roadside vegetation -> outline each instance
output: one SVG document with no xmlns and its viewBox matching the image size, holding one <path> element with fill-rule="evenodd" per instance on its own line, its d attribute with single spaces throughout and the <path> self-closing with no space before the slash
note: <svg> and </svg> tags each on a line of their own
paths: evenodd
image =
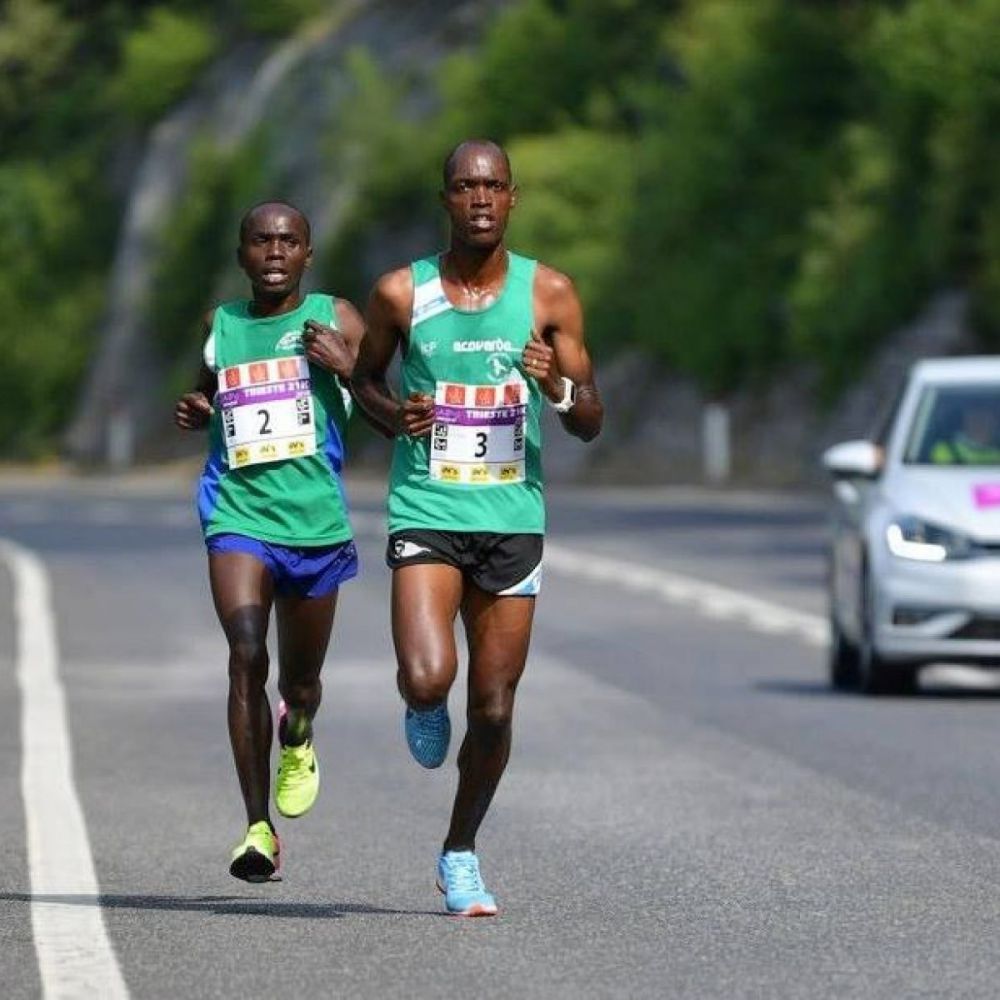
<svg viewBox="0 0 1000 1000">
<path fill-rule="evenodd" d="M 941 286 L 964 287 L 972 294 L 975 322 L 987 350 L 1000 332 L 1000 33 L 1000 0 L 513 0 L 487 25 L 479 46 L 446 58 L 429 99 L 414 109 L 411 80 L 380 70 L 375 57 L 360 50 L 350 57 L 354 95 L 332 141 L 349 150 L 357 177 L 348 216 L 319 253 L 320 277 L 338 291 L 364 301 L 372 243 L 418 229 L 440 232 L 435 194 L 442 151 L 462 136 L 485 134 L 509 145 L 521 193 L 510 242 L 574 274 L 588 309 L 589 335 L 600 355 L 636 348 L 719 394 L 782 376 L 795 361 L 814 362 L 830 399 L 859 373 L 878 342 Z M 188 92 L 233 37 L 280 37 L 325 6 L 322 0 L 119 2 L 8 0 L 0 19 L 0 215 L 16 249 L 0 276 L 7 317 L 0 380 L 0 437 L 9 455 L 30 456 L 52 452 L 95 338 L 129 170 L 146 131 Z M 198 315 L 215 285 L 208 277 L 229 251 L 204 239 L 234 186 L 208 149 L 194 150 L 193 189 L 165 246 L 163 270 L 179 297 L 156 296 L 167 373 L 188 342 L 175 333 L 181 314 Z M 198 278 L 184 287 L 177 270 L 198 260 Z"/>
</svg>

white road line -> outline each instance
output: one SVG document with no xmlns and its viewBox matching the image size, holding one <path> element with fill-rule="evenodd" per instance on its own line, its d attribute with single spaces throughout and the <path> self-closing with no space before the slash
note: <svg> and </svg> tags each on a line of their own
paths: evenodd
<svg viewBox="0 0 1000 1000">
<path fill-rule="evenodd" d="M 15 544 L 0 540 L 0 556 L 9 566 L 13 580 L 17 632 L 17 677 L 22 700 L 21 727 L 22 757 L 21 784 L 26 817 L 28 861 L 32 896 L 31 921 L 44 997 L 48 1000 L 91 1000 L 125 1000 L 129 995 L 106 931 L 85 821 L 72 776 L 72 757 L 63 690 L 58 674 L 58 653 L 48 577 L 42 562 L 31 552 Z"/>
<path fill-rule="evenodd" d="M 85 519 L 94 524 L 105 526 L 118 526 L 130 523 L 133 516 L 133 508 L 123 501 L 105 501 L 92 504 L 83 511 Z"/>
<path fill-rule="evenodd" d="M 45 505 L 33 502 L 19 501 L 20 502 L 9 503 L 0 509 L 0 518 L 11 523 L 26 524 L 38 524 L 48 522 L 52 517 L 52 512 Z"/>
<path fill-rule="evenodd" d="M 825 647 L 829 640 L 829 624 L 820 616 L 796 610 L 762 599 L 750 596 L 740 591 L 673 572 L 587 553 L 575 548 L 546 540 L 543 566 L 547 569 L 597 583 L 607 583 L 658 597 L 666 603 L 691 608 L 701 615 L 718 620 L 732 620 L 757 632 L 769 635 L 789 635 L 814 647 Z M 385 533 L 385 515 L 354 511 L 351 516 L 353 527 L 357 533 Z"/>
<path fill-rule="evenodd" d="M 386 515 L 363 511 L 354 510 L 350 514 L 350 519 L 353 530 L 358 533 L 386 535 L 387 530 Z"/>
<path fill-rule="evenodd" d="M 195 528 L 198 523 L 192 505 L 175 505 L 160 509 L 156 515 L 157 523 L 164 526 L 182 528 Z"/>
<path fill-rule="evenodd" d="M 660 598 L 667 603 L 691 608 L 701 614 L 714 619 L 735 621 L 756 631 L 770 635 L 786 634 L 813 646 L 824 647 L 829 639 L 828 623 L 820 616 L 791 609 L 775 603 L 747 595 L 739 591 L 668 571 L 583 552 L 563 545 L 545 542 L 544 568 L 596 583 L 607 583 Z"/>
</svg>

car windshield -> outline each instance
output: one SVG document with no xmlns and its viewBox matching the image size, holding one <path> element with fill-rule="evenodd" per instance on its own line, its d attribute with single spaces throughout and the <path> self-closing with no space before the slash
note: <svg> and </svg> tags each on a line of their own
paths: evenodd
<svg viewBox="0 0 1000 1000">
<path fill-rule="evenodd" d="M 1000 384 L 980 384 L 927 386 L 923 391 L 917 407 L 904 456 L 905 463 L 941 466 L 1000 466 Z"/>
</svg>

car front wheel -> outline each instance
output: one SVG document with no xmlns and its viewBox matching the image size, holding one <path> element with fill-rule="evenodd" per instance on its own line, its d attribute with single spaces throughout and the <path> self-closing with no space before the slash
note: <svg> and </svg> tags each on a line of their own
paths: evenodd
<svg viewBox="0 0 1000 1000">
<path fill-rule="evenodd" d="M 879 656 L 874 643 L 874 609 L 870 576 L 866 569 L 864 576 L 861 600 L 861 639 L 857 652 L 857 685 L 860 692 L 867 695 L 910 694 L 916 690 L 917 668 L 906 664 L 890 662 Z"/>
<path fill-rule="evenodd" d="M 831 687 L 836 690 L 851 690 L 858 684 L 859 655 L 857 646 L 846 637 L 835 613 L 831 612 L 830 619 L 830 636 L 828 652 L 828 670 Z"/>
</svg>

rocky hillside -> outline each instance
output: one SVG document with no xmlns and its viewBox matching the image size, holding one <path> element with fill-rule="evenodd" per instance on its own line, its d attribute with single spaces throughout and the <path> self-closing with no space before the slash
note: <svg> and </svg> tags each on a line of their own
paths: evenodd
<svg viewBox="0 0 1000 1000">
<path fill-rule="evenodd" d="M 169 456 L 181 443 L 169 431 L 170 400 L 190 383 L 199 348 L 197 316 L 241 286 L 232 259 L 236 222 L 249 203 L 279 196 L 299 202 L 315 222 L 316 284 L 361 302 L 378 272 L 425 250 L 442 236 L 435 192 L 441 155 L 460 137 L 484 133 L 507 144 L 521 193 L 509 236 L 513 245 L 573 274 L 585 304 L 590 342 L 613 400 L 608 436 L 586 452 L 600 464 L 587 475 L 697 478 L 704 403 L 725 404 L 734 430 L 732 465 L 738 477 L 781 482 L 811 475 L 813 449 L 881 394 L 882 359 L 923 340 L 899 332 L 954 293 L 964 305 L 948 349 L 989 351 L 1000 334 L 1000 67 L 1000 0 L 856 0 L 791 4 L 782 0 L 146 0 L 10 0 L 0 13 L 0 214 L 21 240 L 0 281 L 10 316 L 0 377 L 0 455 L 24 459 L 67 454 L 84 464 Z M 580 461 L 571 450 L 549 463 L 570 473 Z"/>
</svg>

